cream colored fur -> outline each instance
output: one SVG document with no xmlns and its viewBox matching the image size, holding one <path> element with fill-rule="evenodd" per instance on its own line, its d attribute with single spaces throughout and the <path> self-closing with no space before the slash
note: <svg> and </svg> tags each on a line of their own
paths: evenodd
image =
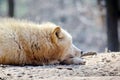
<svg viewBox="0 0 120 80">
<path fill-rule="evenodd" d="M 71 35 L 60 27 L 52 23 L 46 23 L 40 24 L 34 23 L 27 21 L 23 20 L 7 19 L 0 19 L 0 64 L 7 64 L 20 65 L 24 65 L 28 64 L 33 65 L 37 65 L 52 64 L 61 63 L 61 62 L 65 64 L 80 64 L 85 62 L 80 60 L 80 50 L 73 45 L 72 43 L 72 39 Z"/>
</svg>

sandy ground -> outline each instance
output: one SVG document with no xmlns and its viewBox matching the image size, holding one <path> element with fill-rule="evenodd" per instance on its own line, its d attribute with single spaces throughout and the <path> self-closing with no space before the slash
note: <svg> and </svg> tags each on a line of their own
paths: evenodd
<svg viewBox="0 0 120 80">
<path fill-rule="evenodd" d="M 120 80 L 120 52 L 115 53 L 115 52 L 113 53 L 101 53 L 96 55 L 88 56 L 84 57 L 84 58 L 86 61 L 86 65 L 54 65 L 38 66 L 16 66 L 4 65 L 0 65 L 0 80 L 42 80 L 40 79 L 45 80 Z"/>
</svg>

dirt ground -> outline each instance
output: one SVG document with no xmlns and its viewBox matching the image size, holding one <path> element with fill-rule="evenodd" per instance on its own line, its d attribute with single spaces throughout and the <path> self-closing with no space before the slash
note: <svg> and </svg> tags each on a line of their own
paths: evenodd
<svg viewBox="0 0 120 80">
<path fill-rule="evenodd" d="M 4 65 L 0 65 L 0 80 L 120 80 L 120 52 L 113 52 L 111 53 L 100 53 L 96 55 L 89 56 L 83 57 L 86 61 L 86 65 L 53 65 L 37 66 L 16 66 Z"/>
</svg>

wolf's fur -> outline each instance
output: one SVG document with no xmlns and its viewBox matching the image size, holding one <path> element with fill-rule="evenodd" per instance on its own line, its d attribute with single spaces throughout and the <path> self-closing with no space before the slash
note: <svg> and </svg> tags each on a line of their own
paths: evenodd
<svg viewBox="0 0 120 80">
<path fill-rule="evenodd" d="M 47 22 L 49 23 L 38 24 L 27 21 L 24 21 L 12 19 L 0 19 L 0 64 L 7 64 L 22 65 L 27 64 L 34 65 L 53 64 L 61 62 L 63 62 L 66 64 L 80 64 L 81 62 L 83 63 L 80 58 L 78 60 L 78 58 L 80 55 L 80 50 L 73 45 L 72 43 L 72 39 L 71 35 L 64 30 L 60 27 L 52 23 Z M 76 57 L 77 55 L 77 59 Z"/>
</svg>

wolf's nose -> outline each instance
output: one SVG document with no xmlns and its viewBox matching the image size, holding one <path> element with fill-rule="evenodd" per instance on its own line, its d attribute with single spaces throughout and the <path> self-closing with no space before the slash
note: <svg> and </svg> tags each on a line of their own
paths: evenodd
<svg viewBox="0 0 120 80">
<path fill-rule="evenodd" d="M 81 54 L 85 53 L 83 52 L 85 51 L 80 51 Z"/>
</svg>

